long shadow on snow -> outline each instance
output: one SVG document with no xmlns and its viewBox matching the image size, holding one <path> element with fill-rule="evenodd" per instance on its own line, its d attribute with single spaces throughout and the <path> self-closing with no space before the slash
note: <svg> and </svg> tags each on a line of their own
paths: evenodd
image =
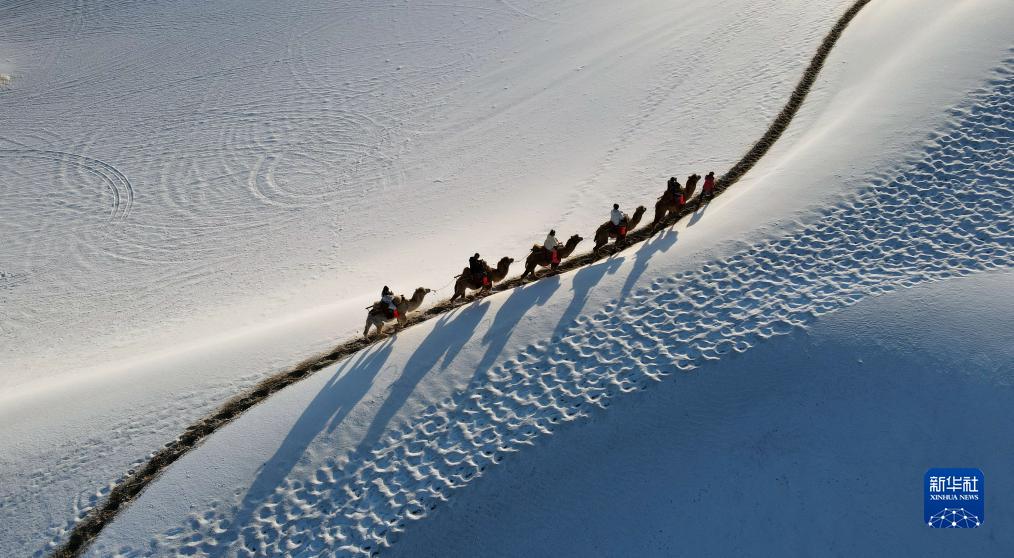
<svg viewBox="0 0 1014 558">
<path fill-rule="evenodd" d="M 653 237 L 649 240 L 641 244 L 636 253 L 633 267 L 624 284 L 621 290 L 620 301 L 624 301 L 646 269 L 648 262 L 656 253 L 668 251 L 677 242 L 678 236 L 677 232 L 669 229 Z"/>
<path fill-rule="evenodd" d="M 490 306 L 486 300 L 477 304 L 470 305 L 458 312 L 442 316 L 436 321 L 430 332 L 407 361 L 400 375 L 392 384 L 387 395 L 353 454 L 358 455 L 372 448 L 391 420 L 415 390 L 418 383 L 439 363 L 441 371 L 447 368 L 470 338 Z"/>
<path fill-rule="evenodd" d="M 570 325 L 582 311 L 587 303 L 591 289 L 599 283 L 605 275 L 615 273 L 620 267 L 623 262 L 622 258 L 610 258 L 601 262 L 583 267 L 575 273 L 572 279 L 572 287 L 573 297 L 568 307 L 564 310 L 558 323 L 554 330 L 552 337 L 554 341 L 560 339 Z"/>
<path fill-rule="evenodd" d="M 487 369 L 501 352 L 510 337 L 510 333 L 527 313 L 536 306 L 543 306 L 560 287 L 560 279 L 558 275 L 544 279 L 537 284 L 530 284 L 513 291 L 511 295 L 498 311 L 493 322 L 484 334 L 481 342 L 487 346 L 485 353 L 478 366 L 480 370 Z"/>
<path fill-rule="evenodd" d="M 688 227 L 695 225 L 703 216 L 705 212 L 709 206 L 711 202 L 709 201 L 705 203 L 700 203 L 693 213 L 691 219 L 687 223 Z"/>
<path fill-rule="evenodd" d="M 473 386 L 484 383 L 486 379 L 486 374 L 493 366 L 497 358 L 502 352 L 511 336 L 512 331 L 532 307 L 544 305 L 560 287 L 560 276 L 551 276 L 534 283 L 527 284 L 512 290 L 510 296 L 500 308 L 486 332 L 481 340 L 482 344 L 486 345 L 486 349 L 476 368 L 472 378 L 466 391 L 471 390 Z"/>
<path fill-rule="evenodd" d="M 256 509 L 269 498 L 282 483 L 305 452 L 311 442 L 324 430 L 330 431 L 337 427 L 369 390 L 375 378 L 391 354 L 393 342 L 390 338 L 340 365 L 332 377 L 307 406 L 273 456 L 262 465 L 239 507 L 231 528 L 216 536 L 216 548 L 226 548 L 240 537 L 240 531 L 247 528 L 256 529 L 251 523 Z M 246 546 L 257 546 L 257 537 L 247 537 Z"/>
</svg>

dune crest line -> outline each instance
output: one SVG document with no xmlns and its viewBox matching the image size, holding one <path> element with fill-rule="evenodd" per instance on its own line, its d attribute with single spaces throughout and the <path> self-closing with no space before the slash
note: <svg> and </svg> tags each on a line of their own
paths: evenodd
<svg viewBox="0 0 1014 558">
<path fill-rule="evenodd" d="M 54 558 L 67 558 L 80 556 L 103 529 L 164 470 L 210 435 L 274 393 L 373 344 L 383 337 L 370 340 L 358 338 L 343 343 L 326 353 L 307 359 L 288 370 L 269 377 L 223 404 L 217 411 L 186 428 L 184 433 L 155 452 L 149 460 L 112 489 L 105 501 L 88 512 L 72 529 L 66 542 L 49 555 Z M 841 16 L 822 41 L 786 103 L 764 133 L 738 162 L 716 181 L 714 195 L 719 195 L 740 179 L 763 157 L 786 130 L 811 89 L 829 54 L 848 25 L 871 0 L 857 0 Z M 469 296 L 459 302 L 442 301 L 409 319 L 405 328 L 446 313 L 492 293 L 511 289 L 539 279 L 522 280 L 517 277 L 501 283 L 494 292 Z M 597 254 L 587 253 L 565 260 L 559 267 L 560 273 L 583 267 L 650 238 L 654 233 L 648 226 L 627 234 L 628 243 L 620 249 L 609 245 Z M 692 212 L 685 207 L 676 216 L 667 218 L 663 224 L 667 228 Z"/>
</svg>

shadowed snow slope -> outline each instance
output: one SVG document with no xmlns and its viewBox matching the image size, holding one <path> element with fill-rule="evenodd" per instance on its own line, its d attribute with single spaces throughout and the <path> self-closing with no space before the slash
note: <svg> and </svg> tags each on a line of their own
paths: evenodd
<svg viewBox="0 0 1014 558">
<path fill-rule="evenodd" d="M 828 141 L 827 130 L 805 128 L 828 114 L 809 114 L 794 133 L 796 145 L 779 150 L 782 157 L 806 158 L 813 167 L 827 148 L 826 173 L 789 181 L 772 162 L 751 189 L 730 192 L 674 228 L 615 258 L 484 300 L 404 332 L 278 394 L 222 430 L 167 471 L 96 541 L 92 554 L 371 555 L 398 541 L 405 529 L 419 531 L 407 554 L 443 536 L 420 522 L 497 463 L 506 463 L 493 493 L 528 474 L 543 454 L 551 468 L 586 467 L 540 449 L 530 458 L 518 458 L 562 429 L 564 442 L 583 435 L 582 447 L 558 449 L 566 457 L 586 450 L 590 434 L 574 434 L 569 424 L 618 404 L 630 413 L 629 394 L 651 391 L 654 428 L 642 431 L 638 416 L 601 419 L 614 436 L 661 437 L 701 405 L 680 408 L 684 384 L 733 409 L 711 409 L 707 417 L 726 417 L 718 430 L 688 426 L 678 434 L 685 443 L 715 435 L 708 448 L 754 436 L 751 413 L 781 408 L 771 419 L 799 426 L 799 441 L 827 432 L 843 437 L 848 411 L 842 404 L 809 399 L 842 393 L 855 399 L 861 388 L 842 375 L 854 369 L 884 395 L 870 399 L 840 462 L 818 461 L 795 488 L 759 487 L 754 499 L 787 491 L 797 497 L 802 518 L 815 491 L 849 465 L 871 467 L 859 458 L 864 431 L 884 446 L 912 443 L 919 447 L 899 462 L 897 447 L 878 465 L 913 469 L 891 473 L 896 481 L 910 480 L 913 492 L 890 491 L 919 502 L 922 473 L 944 456 L 931 448 L 930 429 L 915 418 L 941 391 L 925 389 L 912 399 L 918 406 L 876 412 L 878 407 L 944 377 L 957 361 L 971 363 L 954 381 L 982 406 L 972 417 L 997 418 L 999 432 L 1009 432 L 1011 419 L 998 416 L 1011 403 L 1008 342 L 957 343 L 957 351 L 982 354 L 977 361 L 941 351 L 938 335 L 917 323 L 901 328 L 896 343 L 864 349 L 877 370 L 864 370 L 854 355 L 879 329 L 850 336 L 849 319 L 867 324 L 932 314 L 918 296 L 978 272 L 1009 269 L 1014 261 L 1011 131 L 1014 58 L 993 43 L 994 69 L 985 86 L 971 93 L 924 144 L 893 164 L 862 148 L 852 160 L 838 153 L 839 135 Z M 840 512 L 845 525 L 826 522 L 777 548 L 817 553 L 870 548 L 896 522 L 922 523 L 916 504 L 862 502 L 889 515 L 874 521 L 862 510 Z M 863 83 L 849 81 L 849 99 L 825 98 L 817 108 L 843 105 L 837 121 L 868 114 L 871 123 L 849 126 L 853 142 L 884 127 L 903 101 L 893 96 L 873 104 Z M 984 307 L 1010 277 L 974 278 L 949 304 Z M 754 440 L 765 473 L 793 455 L 786 439 Z M 1003 454 L 982 455 L 993 438 L 982 430 L 957 457 L 985 467 L 1002 462 Z M 634 532 L 633 549 L 664 554 L 684 528 L 675 524 L 655 539 Z M 721 492 L 699 513 L 718 531 L 737 492 Z M 873 14 L 883 25 L 877 40 L 891 41 L 910 19 L 898 12 Z M 899 289 L 881 315 L 875 301 L 841 319 L 822 317 L 865 300 Z M 1008 313 L 999 308 L 981 312 L 986 330 L 1004 329 Z M 613 455 L 585 476 L 625 473 Z M 810 352 L 821 352 L 807 381 L 792 382 Z M 983 12 L 948 13 L 947 24 L 962 28 Z M 780 214 L 757 214 L 757 200 L 779 199 Z M 948 443 L 964 430 L 934 414 Z M 902 148 L 895 131 L 885 135 L 883 148 L 894 155 Z M 693 478 L 674 478 L 680 498 L 692 494 Z M 495 521 L 486 524 L 481 545 L 493 544 L 498 534 Z M 972 316 L 957 313 L 950 328 L 967 331 Z M 889 66 L 925 55 L 913 47 L 907 56 L 884 58 Z M 757 232 L 775 219 L 793 219 L 794 225 Z M 837 197 L 839 201 L 811 214 L 806 207 Z M 483 506 L 470 498 L 460 505 L 467 515 Z M 736 480 L 748 484 L 750 467 L 738 467 Z M 549 500 L 554 497 L 546 481 L 532 480 Z M 752 369 L 749 381 L 736 378 L 745 362 Z M 757 516 L 731 518 L 735 522 L 772 522 Z M 932 348 L 924 356 L 904 354 L 925 344 Z M 725 540 L 731 550 L 753 539 Z M 1001 540 L 981 542 L 987 550 L 1007 543 Z M 948 279 L 923 291 L 905 289 Z M 568 552 L 564 542 L 545 551 Z M 721 367 L 712 386 L 708 371 Z M 595 553 L 593 536 L 583 551 Z M 504 502 L 524 507 L 524 498 Z M 610 544 L 623 545 L 621 533 Z"/>
<path fill-rule="evenodd" d="M 409 557 L 466 556 L 857 556 L 1008 555 L 1014 546 L 1011 465 L 1014 453 L 1008 434 L 1014 430 L 1014 296 L 1014 273 L 1007 272 L 947 280 L 863 301 L 846 310 L 816 319 L 811 326 L 702 368 L 701 373 L 675 376 L 643 394 L 618 400 L 608 413 L 597 413 L 584 427 L 563 429 L 548 442 L 526 450 L 450 500 L 428 520 L 411 525 L 390 554 Z M 961 537 L 932 531 L 923 522 L 922 478 L 928 467 L 975 466 L 987 477 L 986 521 L 980 529 Z"/>
</svg>

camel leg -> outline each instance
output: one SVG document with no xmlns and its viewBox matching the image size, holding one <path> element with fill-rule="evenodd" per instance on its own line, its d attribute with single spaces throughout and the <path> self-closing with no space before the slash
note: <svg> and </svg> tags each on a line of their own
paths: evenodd
<svg viewBox="0 0 1014 558">
<path fill-rule="evenodd" d="M 653 233 L 657 231 L 661 224 L 665 216 L 665 211 L 663 210 L 656 209 L 653 221 L 651 225 L 651 229 Z"/>
<path fill-rule="evenodd" d="M 380 328 L 376 321 L 368 319 L 364 331 L 364 337 L 369 339 L 369 331 L 372 326 L 376 328 L 379 336 Z"/>
</svg>

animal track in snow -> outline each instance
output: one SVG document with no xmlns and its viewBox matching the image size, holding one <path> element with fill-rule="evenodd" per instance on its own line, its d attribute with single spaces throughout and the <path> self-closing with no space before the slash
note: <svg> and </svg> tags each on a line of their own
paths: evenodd
<svg viewBox="0 0 1014 558">
<path fill-rule="evenodd" d="M 1014 60 L 1010 58 L 985 90 L 976 92 L 967 108 L 952 110 L 955 123 L 933 139 L 923 156 L 896 177 L 874 176 L 869 189 L 824 211 L 814 223 L 777 240 L 760 242 L 732 256 L 671 277 L 659 279 L 563 326 L 551 343 L 532 344 L 501 365 L 478 372 L 470 387 L 433 405 L 402 428 L 390 430 L 372 447 L 353 455 L 348 463 L 326 462 L 309 475 L 290 474 L 277 488 L 246 511 L 224 504 L 190 517 L 186 525 L 163 533 L 146 549 L 121 548 L 116 555 L 133 555 L 153 551 L 191 555 L 282 556 L 374 555 L 396 541 L 410 520 L 422 519 L 488 468 L 564 424 L 583 418 L 622 394 L 646 389 L 669 374 L 690 371 L 733 352 L 742 352 L 766 338 L 786 334 L 824 314 L 846 307 L 864 298 L 934 280 L 1012 266 L 1014 259 L 1012 161 L 1014 157 Z"/>
</svg>

